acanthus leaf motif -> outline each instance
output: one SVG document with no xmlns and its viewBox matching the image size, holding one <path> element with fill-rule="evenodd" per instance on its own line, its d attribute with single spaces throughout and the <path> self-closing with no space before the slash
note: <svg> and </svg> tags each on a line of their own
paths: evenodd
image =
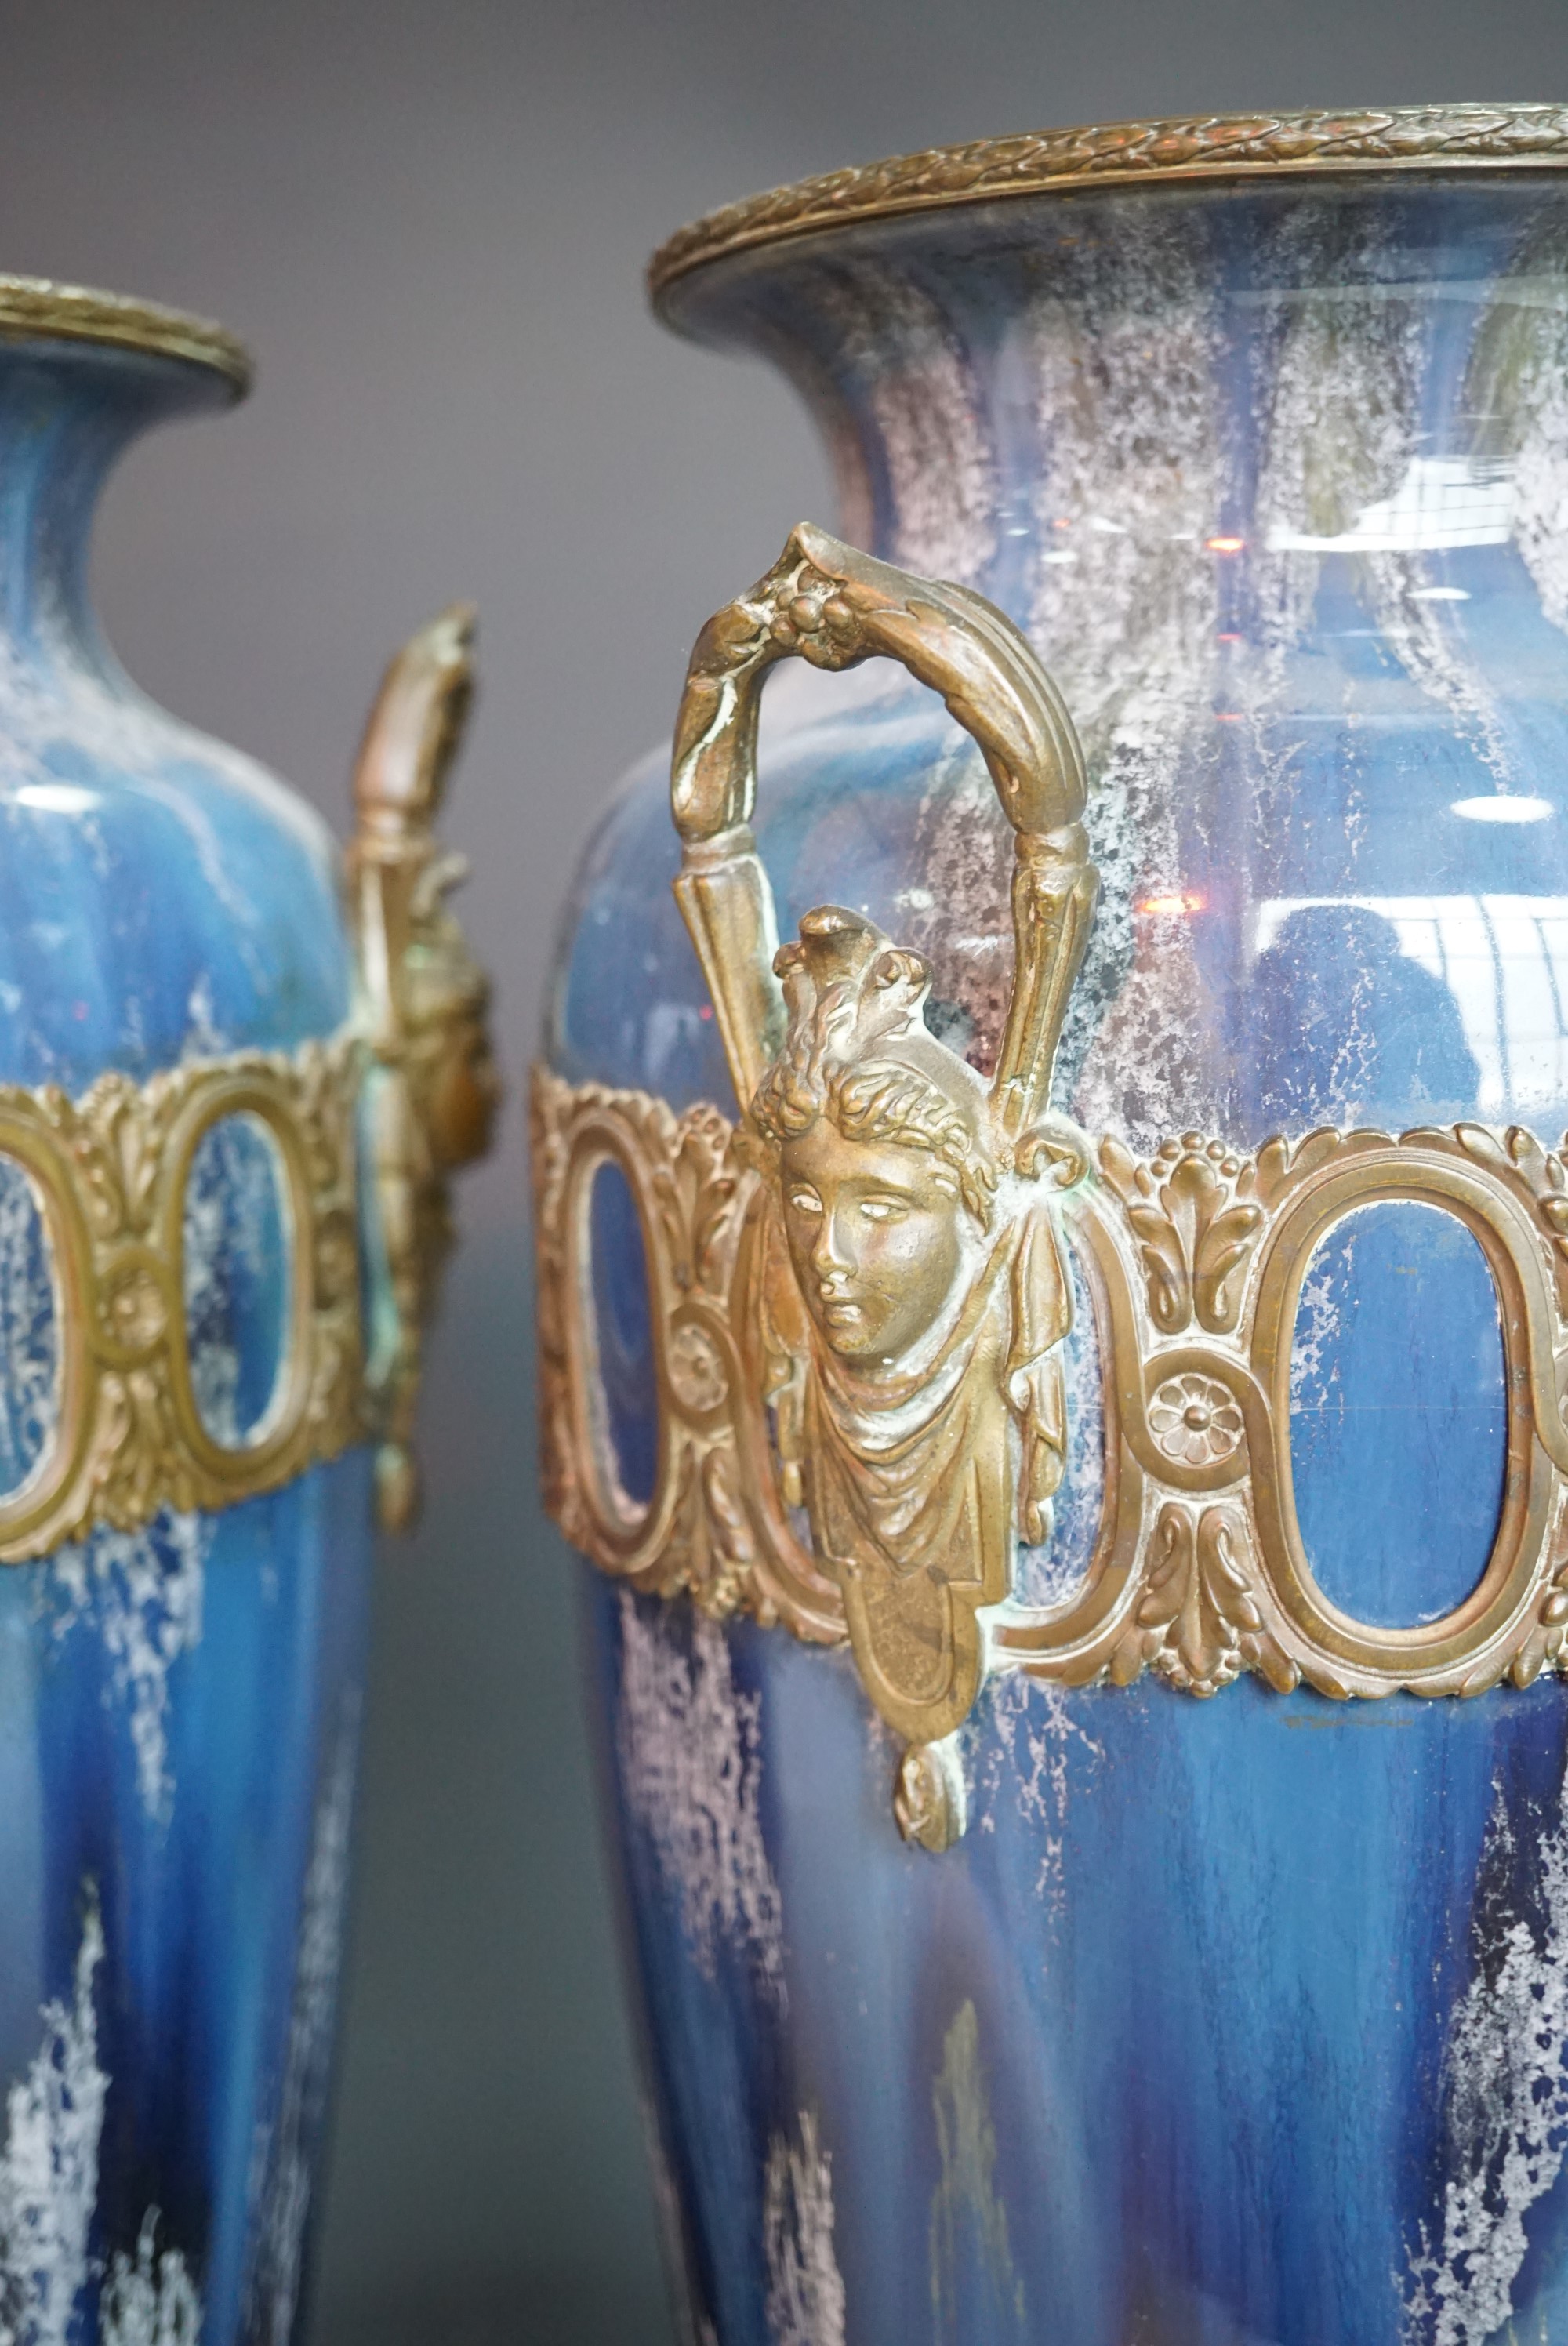
<svg viewBox="0 0 1568 2346">
<path fill-rule="evenodd" d="M 1196 1320 L 1207 1332 L 1220 1334 L 1233 1331 L 1239 1317 L 1247 1268 L 1266 1216 L 1255 1195 L 1256 1167 L 1222 1141 L 1192 1131 L 1164 1144 L 1151 1163 L 1142 1164 L 1114 1138 L 1101 1143 L 1101 1168 L 1125 1208 L 1128 1225 L 1139 1243 L 1151 1318 L 1163 1335 L 1178 1334 Z"/>
<path fill-rule="evenodd" d="M 1065 1230 L 1096 1321 L 1109 1468 L 1099 1565 L 1067 1603 L 1023 1601 L 990 1626 L 993 1663 L 1067 1686 L 1130 1682 L 1148 1668 L 1193 1695 L 1210 1695 L 1247 1671 L 1284 1692 L 1303 1682 L 1335 1701 L 1395 1691 L 1473 1698 L 1507 1674 L 1521 1686 L 1568 1667 L 1568 1323 L 1557 1231 L 1568 1189 L 1563 1158 L 1525 1132 L 1470 1127 L 1400 1134 L 1359 1127 L 1266 1141 L 1251 1160 L 1188 1133 L 1141 1162 L 1113 1137 L 1095 1144 L 1096 1174 L 1070 1202 Z M 569 1086 L 541 1072 L 535 1166 L 540 1186 L 542 1397 L 552 1505 L 579 1546 L 649 1592 L 686 1589 L 712 1610 L 736 1603 L 814 1643 L 840 1642 L 845 1621 L 798 1515 L 813 1453 L 799 1372 L 801 1307 L 752 1138 L 709 1109 L 655 1115 L 646 1096 Z M 1497 1267 L 1509 1393 L 1510 1494 L 1490 1568 L 1499 1593 L 1487 1612 L 1424 1626 L 1419 1641 L 1329 1614 L 1302 1568 L 1298 1530 L 1280 1512 L 1289 1353 L 1300 1272 L 1325 1228 L 1366 1202 L 1423 1198 L 1465 1214 Z M 564 1274 L 575 1131 L 609 1128 L 647 1199 L 653 1150 L 667 1156 L 669 1210 L 680 1227 L 666 1253 L 694 1269 L 683 1289 L 666 1260 L 655 1332 L 668 1458 L 664 1515 L 634 1555 L 595 1519 L 583 1496 L 583 1429 L 571 1412 L 564 1367 L 589 1296 Z M 664 1210 L 647 1205 L 654 1250 L 663 1245 Z"/>
<path fill-rule="evenodd" d="M 1238 1676 L 1246 1659 L 1243 1639 L 1262 1639 L 1266 1631 L 1249 1576 L 1237 1554 L 1238 1539 L 1245 1536 L 1232 1510 L 1209 1507 L 1198 1514 L 1175 1502 L 1163 1508 L 1154 1531 L 1145 1591 L 1135 1608 L 1134 1637 L 1142 1660 L 1181 1688 L 1199 1696 L 1209 1696 Z"/>
</svg>

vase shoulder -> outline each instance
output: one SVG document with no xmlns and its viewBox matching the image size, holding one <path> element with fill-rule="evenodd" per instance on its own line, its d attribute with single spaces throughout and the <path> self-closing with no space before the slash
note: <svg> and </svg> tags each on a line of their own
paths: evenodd
<svg viewBox="0 0 1568 2346">
<path fill-rule="evenodd" d="M 141 1075 L 185 1057 L 250 1047 L 286 1048 L 340 1026 L 349 1011 L 349 952 L 341 909 L 337 852 L 326 827 L 302 800 L 255 762 L 168 717 L 133 688 L 90 678 L 73 693 L 40 704 L 25 676 L 0 678 L 0 719 L 7 746 L 0 786 L 0 1080 L 78 1088 L 107 1066 Z"/>
<path fill-rule="evenodd" d="M 1316 1122 L 1409 1125 L 1470 1115 L 1556 1134 L 1568 1112 L 1554 1015 L 1501 1038 L 1526 993 L 1560 984 L 1546 938 L 1568 890 L 1558 786 L 1568 722 L 1568 602 L 1559 382 L 1568 356 L 1568 179 L 1556 168 L 1554 117 L 1537 111 L 1515 127 L 1465 113 L 1445 162 L 1432 116 L 1399 128 L 1410 169 L 1298 171 L 1294 164 L 1124 183 L 1087 170 L 1070 195 L 1017 183 L 1003 199 L 883 213 L 846 201 L 832 230 L 733 250 L 671 282 L 665 307 L 688 331 L 773 357 L 804 390 L 835 461 L 844 536 L 909 570 L 976 588 L 1023 629 L 1055 679 L 1083 740 L 1102 903 L 1058 1062 L 1057 1098 L 1086 1125 L 1145 1149 L 1196 1127 L 1244 1144 Z M 973 775 L 931 788 L 914 870 L 899 883 L 937 899 L 917 944 L 931 952 L 962 877 L 958 937 L 992 936 L 968 881 Z M 1495 962 L 1463 946 L 1467 921 L 1498 943 Z M 828 896 L 851 902 L 862 841 Z M 862 774 L 881 771 L 867 736 Z"/>
<path fill-rule="evenodd" d="M 249 362 L 222 329 L 143 303 L 22 280 L 0 281 L 0 1080 L 80 1088 L 107 1067 L 140 1076 L 194 1054 L 290 1046 L 339 1025 L 347 1013 L 349 956 L 330 834 L 304 802 L 255 763 L 158 709 L 126 676 L 102 637 L 87 588 L 91 525 L 102 484 L 126 446 L 157 423 L 230 403 L 244 388 Z"/>
</svg>

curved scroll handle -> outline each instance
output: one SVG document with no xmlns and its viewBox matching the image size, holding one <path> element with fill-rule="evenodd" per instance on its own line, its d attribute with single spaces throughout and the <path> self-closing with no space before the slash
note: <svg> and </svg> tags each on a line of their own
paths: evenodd
<svg viewBox="0 0 1568 2346">
<path fill-rule="evenodd" d="M 460 604 L 412 638 L 389 666 L 367 724 L 355 769 L 356 830 L 347 855 L 349 902 L 359 968 L 361 1015 L 373 1060 L 368 1085 L 368 1135 L 386 1268 L 371 1311 L 368 1377 L 380 1443 L 376 1471 L 379 1514 L 387 1528 L 406 1529 L 418 1513 L 418 1485 L 412 1448 L 424 1324 L 433 1314 L 440 1273 L 454 1239 L 447 1193 L 451 1172 L 487 1151 L 500 1092 L 486 1027 L 490 988 L 443 897 L 466 873 L 463 858 L 441 849 L 433 830 L 473 693 L 473 607 Z"/>
<path fill-rule="evenodd" d="M 799 525 L 768 576 L 708 621 L 692 654 L 675 734 L 671 806 L 684 851 L 676 892 L 708 980 L 740 1106 L 747 1109 L 783 1038 L 783 1001 L 772 964 L 779 942 L 772 897 L 752 832 L 760 687 L 769 667 L 793 654 L 823 669 L 844 669 L 876 655 L 894 658 L 935 691 L 980 747 L 1015 836 L 1017 865 L 1013 889 L 1016 961 L 1012 1003 L 992 1091 L 1003 1133 L 1017 1138 L 1044 1112 L 1066 1003 L 1086 942 L 1099 886 L 1081 821 L 1086 799 L 1082 750 L 1061 697 L 1027 641 L 1000 610 L 961 585 L 923 579 L 852 549 L 811 525 Z"/>
</svg>

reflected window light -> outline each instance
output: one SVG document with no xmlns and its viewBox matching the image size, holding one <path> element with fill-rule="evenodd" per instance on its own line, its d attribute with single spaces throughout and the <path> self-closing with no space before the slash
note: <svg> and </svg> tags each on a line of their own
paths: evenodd
<svg viewBox="0 0 1568 2346">
<path fill-rule="evenodd" d="M 1475 464 L 1471 459 L 1414 458 L 1393 495 L 1363 507 L 1350 529 L 1329 536 L 1276 528 L 1268 534 L 1269 549 L 1347 552 L 1410 551 L 1506 543 L 1512 531 L 1514 487 L 1511 467 L 1497 464 Z M 1438 590 L 1427 599 L 1451 599 L 1455 590 Z"/>
<path fill-rule="evenodd" d="M 15 802 L 29 808 L 71 815 L 91 813 L 100 809 L 104 802 L 102 794 L 94 790 L 62 782 L 23 783 L 13 794 Z"/>
<path fill-rule="evenodd" d="M 1471 599 L 1470 590 L 1450 586 L 1432 586 L 1413 590 L 1410 599 L 1428 602 L 1462 602 Z"/>
<path fill-rule="evenodd" d="M 1552 802 L 1535 796 L 1496 793 L 1467 798 L 1452 803 L 1451 812 L 1466 820 L 1496 824 L 1526 824 L 1550 819 L 1555 811 Z"/>
<path fill-rule="evenodd" d="M 1451 993 L 1480 1076 L 1476 1110 L 1489 1122 L 1556 1110 L 1568 1091 L 1568 896 L 1458 895 L 1274 899 L 1258 905 L 1254 954 L 1272 947 L 1291 913 L 1315 907 L 1356 907 L 1382 915 L 1396 932 L 1399 951 L 1439 979 Z"/>
<path fill-rule="evenodd" d="M 1227 555 L 1237 553 L 1244 549 L 1246 542 L 1244 537 L 1237 536 L 1212 536 L 1205 541 L 1207 549 L 1214 553 Z"/>
</svg>

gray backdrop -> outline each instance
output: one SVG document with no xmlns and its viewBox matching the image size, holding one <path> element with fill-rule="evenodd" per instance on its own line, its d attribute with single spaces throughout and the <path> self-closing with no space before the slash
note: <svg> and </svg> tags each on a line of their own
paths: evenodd
<svg viewBox="0 0 1568 2346">
<path fill-rule="evenodd" d="M 647 319 L 639 274 L 648 247 L 696 211 L 778 180 L 921 145 L 1044 125 L 1197 109 L 1564 96 L 1568 30 L 1563 0 L 16 0 L 0 15 L 0 265 L 184 302 L 223 317 L 260 354 L 259 389 L 238 414 L 171 432 L 134 454 L 107 497 L 97 566 L 107 627 L 134 674 L 173 709 L 276 765 L 341 822 L 350 756 L 379 668 L 405 633 L 458 593 L 483 606 L 484 694 L 448 826 L 475 859 L 465 916 L 496 978 L 512 1100 L 499 1157 L 466 1188 L 466 1242 L 434 1348 L 423 1415 L 433 1494 L 423 1531 L 382 1566 L 338 2137 L 329 2185 L 316 2337 L 330 2346 L 473 2346 L 488 2341 L 657 2342 L 668 2338 L 575 1678 L 571 1572 L 535 1504 L 522 1092 L 562 890 L 615 775 L 668 723 L 691 637 L 708 610 L 758 574 L 799 516 L 830 518 L 823 465 L 790 394 L 770 377 L 677 345 Z"/>
</svg>

